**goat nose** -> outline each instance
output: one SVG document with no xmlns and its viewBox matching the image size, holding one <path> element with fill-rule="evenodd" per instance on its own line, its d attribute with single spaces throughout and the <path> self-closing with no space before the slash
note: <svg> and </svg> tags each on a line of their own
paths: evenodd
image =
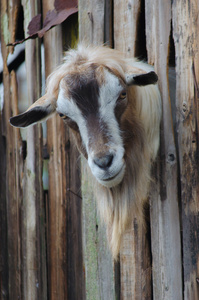
<svg viewBox="0 0 199 300">
<path fill-rule="evenodd" d="M 94 163 L 99 167 L 102 169 L 104 169 L 110 167 L 112 163 L 113 157 L 113 155 L 111 154 L 103 156 L 102 157 L 98 157 L 94 158 Z"/>
</svg>

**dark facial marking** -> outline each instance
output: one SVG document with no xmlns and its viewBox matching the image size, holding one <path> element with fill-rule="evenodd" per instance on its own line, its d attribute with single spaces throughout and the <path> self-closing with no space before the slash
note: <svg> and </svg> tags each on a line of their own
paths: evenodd
<svg viewBox="0 0 199 300">
<path fill-rule="evenodd" d="M 91 68 L 87 70 L 85 70 L 85 74 L 83 71 L 78 73 L 70 74 L 65 77 L 66 83 L 68 90 L 69 95 L 77 105 L 81 111 L 85 119 L 88 115 L 97 113 L 99 107 L 98 103 L 99 91 L 99 86 L 98 82 L 96 78 L 95 69 Z"/>
<path fill-rule="evenodd" d="M 105 146 L 107 144 L 109 140 L 109 136 L 106 124 L 100 119 L 98 115 L 95 115 L 93 114 L 89 116 L 87 120 L 87 126 L 89 137 L 89 147 L 92 147 L 93 150 L 94 148 L 96 152 L 98 152 L 100 148 L 104 148 L 104 144 Z"/>
</svg>

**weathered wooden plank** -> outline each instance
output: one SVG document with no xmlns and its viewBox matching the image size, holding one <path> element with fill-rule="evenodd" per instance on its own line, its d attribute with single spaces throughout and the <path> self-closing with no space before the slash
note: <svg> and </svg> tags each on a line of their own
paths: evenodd
<svg viewBox="0 0 199 300">
<path fill-rule="evenodd" d="M 159 84 L 162 96 L 163 106 L 163 115 L 159 169 L 159 189 L 157 182 L 155 189 L 152 190 L 151 201 L 151 226 L 152 248 L 153 270 L 153 289 L 154 299 L 182 299 L 181 241 L 180 236 L 180 227 L 177 182 L 177 159 L 173 131 L 169 93 L 168 74 L 169 39 L 171 28 L 171 3 L 158 1 L 147 1 L 146 2 L 147 45 L 148 57 L 150 62 L 155 64 L 155 68 L 159 77 Z"/>
<path fill-rule="evenodd" d="M 64 148 L 65 140 L 62 134 L 63 130 L 63 125 L 58 116 L 53 116 L 47 123 L 47 139 L 48 151 L 50 156 L 48 168 L 49 172 L 48 210 L 48 242 L 47 240 L 48 248 L 48 278 L 49 294 L 51 299 L 65 299 L 67 294 L 67 287 L 65 275 L 66 255 L 66 231 L 65 227 L 66 221 L 66 216 L 65 212 L 66 206 L 65 194 L 66 188 L 64 179 L 66 178 L 65 173 L 65 156 L 61 154 Z M 46 77 L 50 74 L 61 61 L 62 55 L 62 42 L 61 27 L 59 26 L 46 33 L 44 38 L 45 56 L 45 73 Z M 53 9 L 53 1 L 43 1 L 43 15 L 46 16 L 47 11 Z"/>
<path fill-rule="evenodd" d="M 82 161 L 82 189 L 83 205 L 82 209 L 83 217 L 83 238 L 84 248 L 83 246 L 84 254 L 85 271 L 86 279 L 86 299 L 115 299 L 116 297 L 115 293 L 114 280 L 113 263 L 110 252 L 108 248 L 107 242 L 107 238 L 105 226 L 100 221 L 100 216 L 98 215 L 97 208 L 96 200 L 92 190 L 92 181 L 90 172 L 85 165 L 88 162 Z"/>
<path fill-rule="evenodd" d="M 199 22 L 198 18 L 199 10 L 199 5 L 198 1 L 174 1 L 172 7 L 173 32 L 176 55 L 176 103 L 177 113 L 176 118 L 177 122 L 178 142 L 180 170 L 181 198 L 182 212 L 181 216 L 182 222 L 183 268 L 184 290 L 184 299 L 199 299 L 199 287 L 196 279 L 199 275 L 199 237 L 198 233 L 199 227 L 199 208 L 198 204 L 199 196 L 199 186 L 198 159 L 199 147 L 198 142 L 199 138 L 198 127 L 198 123 L 199 115 L 197 114 L 198 108 L 198 96 L 196 90 L 199 80 L 199 39 L 198 34 Z M 195 71 L 193 73 L 193 63 Z"/>
<path fill-rule="evenodd" d="M 109 251 L 107 243 L 106 230 L 104 226 L 101 222 L 97 212 L 96 201 L 93 192 L 93 186 L 91 176 L 92 176 L 86 166 L 87 162 L 82 159 L 82 193 L 83 201 L 82 205 L 83 241 L 84 245 L 83 246 L 85 270 L 86 292 L 86 299 L 116 299 L 115 288 L 115 279 L 113 262 Z M 106 42 L 104 35 L 104 28 L 108 28 L 105 31 L 110 30 L 109 25 L 104 26 L 105 6 L 105 1 L 97 1 L 79 0 L 79 37 L 80 41 L 85 41 L 89 44 L 95 44 L 100 45 Z M 110 31 L 106 36 L 110 36 Z M 109 18 L 111 15 L 109 10 L 109 12 Z M 108 15 L 106 12 L 106 16 L 108 19 Z M 111 40 L 109 37 L 109 43 Z"/>
<path fill-rule="evenodd" d="M 21 141 L 19 134 L 9 125 L 9 118 L 12 112 L 16 113 L 17 101 L 17 88 L 16 77 L 14 71 L 10 76 L 7 66 L 7 56 L 13 49 L 6 46 L 8 42 L 14 39 L 16 31 L 16 17 L 19 6 L 19 2 L 15 1 L 15 8 L 11 2 L 11 10 L 7 1 L 1 1 L 1 48 L 3 59 L 4 68 L 3 73 L 4 95 L 4 102 L 1 113 L 1 142 L 0 146 L 2 155 L 0 169 L 0 177 L 2 182 L 0 187 L 1 201 L 1 232 L 0 236 L 1 240 L 1 260 L 0 291 L 1 289 L 0 299 L 5 299 L 19 297 L 20 299 L 22 295 L 21 286 L 21 247 L 20 222 L 21 196 L 22 192 L 21 179 L 22 172 L 19 174 L 18 170 L 22 171 L 23 165 L 23 159 L 20 153 Z"/>
<path fill-rule="evenodd" d="M 149 238 L 145 227 L 139 227 L 135 219 L 133 227 L 127 231 L 124 236 L 123 239 L 120 252 L 120 263 L 121 299 L 151 299 L 152 292 L 151 289 L 151 266 Z"/>
<path fill-rule="evenodd" d="M 48 206 L 48 237 L 49 251 L 48 255 L 49 271 L 49 284 L 50 290 L 49 292 L 51 299 L 71 299 L 71 297 L 75 299 L 84 299 L 84 291 L 82 258 L 81 233 L 81 206 L 80 199 L 71 193 L 68 189 L 74 190 L 77 194 L 79 184 L 78 171 L 75 167 L 74 163 L 77 157 L 77 152 L 72 150 L 69 133 L 68 129 L 64 125 L 62 120 L 56 116 L 47 122 L 47 136 L 48 150 L 50 155 L 49 166 L 49 183 Z M 45 63 L 46 75 L 47 77 L 61 61 L 62 55 L 62 36 L 61 25 L 47 33 L 44 39 L 45 49 Z M 53 1 L 43 3 L 44 16 L 48 10 L 53 8 Z M 52 48 L 52 44 L 56 46 L 49 53 L 48 49 Z M 66 41 L 70 43 L 66 46 L 69 46 L 71 41 Z"/>
<path fill-rule="evenodd" d="M 47 299 L 46 261 L 45 230 L 45 225 L 42 221 L 44 214 L 42 180 L 42 151 L 43 141 L 41 131 L 41 126 L 35 126 L 27 129 L 27 153 L 25 167 L 23 211 L 22 217 L 23 221 L 22 235 L 23 247 L 23 297 L 27 299 Z M 28 40 L 25 45 L 26 72 L 27 76 L 28 98 L 28 105 L 31 105 L 40 96 L 41 90 L 41 77 L 40 46 L 40 42 L 38 41 Z M 24 13 L 24 31 L 27 32 L 27 28 L 30 21 L 39 11 L 39 2 L 31 1 L 22 1 Z"/>
<path fill-rule="evenodd" d="M 92 44 L 96 44 L 100 45 L 104 43 L 104 17 L 105 13 L 104 9 L 105 5 L 105 0 L 99 0 L 101 1 L 96 0 L 92 1 L 93 0 L 82 0 L 80 1 L 79 2 L 79 24 L 80 24 L 79 28 L 79 32 L 80 40 L 86 42 L 84 43 Z"/>
<path fill-rule="evenodd" d="M 0 297 L 1 300 L 5 299 L 8 295 L 8 262 L 7 231 L 7 222 L 6 195 L 6 141 L 5 136 L 3 136 L 2 124 L 3 122 L 1 114 L 0 115 L 0 134 L 1 132 L 0 141 L 0 179 L 1 177 L 0 184 L 0 225 L 1 223 L 0 230 L 0 240 L 1 244 L 0 251 L 0 288 L 1 292 Z M 1 37 L 1 41 L 3 40 Z"/>
<path fill-rule="evenodd" d="M 140 0 L 132 1 L 125 0 L 123 1 L 116 0 L 115 2 L 114 0 L 114 44 L 115 48 L 126 54 L 126 55 L 130 57 L 134 57 L 135 56 L 136 44 L 138 25 L 138 21 L 140 12 L 141 2 Z"/>
</svg>

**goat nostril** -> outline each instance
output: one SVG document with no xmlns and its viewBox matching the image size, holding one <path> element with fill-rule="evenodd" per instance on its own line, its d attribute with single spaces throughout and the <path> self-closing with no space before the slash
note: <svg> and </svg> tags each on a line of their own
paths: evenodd
<svg viewBox="0 0 199 300">
<path fill-rule="evenodd" d="M 113 155 L 111 153 L 110 155 L 106 155 L 101 157 L 98 157 L 94 158 L 94 163 L 99 167 L 103 169 L 110 167 L 112 163 L 113 159 Z"/>
</svg>

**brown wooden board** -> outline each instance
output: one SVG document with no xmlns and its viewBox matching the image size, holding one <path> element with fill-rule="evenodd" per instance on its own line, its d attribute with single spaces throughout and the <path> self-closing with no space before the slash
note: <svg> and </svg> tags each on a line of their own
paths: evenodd
<svg viewBox="0 0 199 300">
<path fill-rule="evenodd" d="M 199 273 L 199 208 L 199 162 L 198 158 L 199 150 L 198 143 L 199 139 L 198 126 L 198 96 L 197 91 L 199 79 L 199 38 L 198 34 L 199 22 L 198 17 L 199 9 L 199 5 L 198 1 L 184 2 L 174 1 L 172 7 L 173 33 L 176 55 L 176 115 L 178 138 L 180 181 L 181 212 L 182 230 L 182 250 L 183 258 L 182 263 L 183 267 L 184 299 L 199 299 L 199 286 L 197 280 Z"/>
<path fill-rule="evenodd" d="M 154 299 L 182 299 L 182 281 L 181 250 L 180 227 L 180 220 L 178 200 L 177 162 L 177 157 L 174 139 L 174 132 L 171 114 L 171 107 L 169 94 L 168 73 L 169 49 L 169 38 L 171 30 L 171 4 L 164 2 L 164 4 L 157 1 L 146 1 L 146 33 L 148 57 L 150 63 L 154 63 L 159 79 L 159 85 L 162 97 L 163 109 L 160 154 L 158 165 L 158 183 L 155 184 L 156 188 L 152 190 L 151 199 L 151 226 L 152 248 L 153 272 L 153 289 Z"/>
<path fill-rule="evenodd" d="M 48 235 L 47 239 L 48 247 L 48 268 L 49 290 L 49 297 L 52 299 L 84 299 L 85 292 L 84 287 L 84 282 L 82 258 L 81 218 L 81 202 L 80 179 L 80 172 L 78 159 L 79 155 L 73 145 L 70 132 L 58 115 L 54 117 L 47 122 L 47 140 L 49 157 L 49 185 L 47 209 L 48 209 Z M 66 21 L 63 27 L 63 32 L 61 26 L 54 28 L 44 36 L 45 54 L 45 61 L 46 77 L 62 62 L 63 49 L 62 51 L 62 37 L 67 48 L 76 38 L 74 28 L 75 25 Z M 54 1 L 43 1 L 44 16 L 49 9 L 52 9 Z M 66 37 L 63 33 L 67 32 Z"/>
</svg>

